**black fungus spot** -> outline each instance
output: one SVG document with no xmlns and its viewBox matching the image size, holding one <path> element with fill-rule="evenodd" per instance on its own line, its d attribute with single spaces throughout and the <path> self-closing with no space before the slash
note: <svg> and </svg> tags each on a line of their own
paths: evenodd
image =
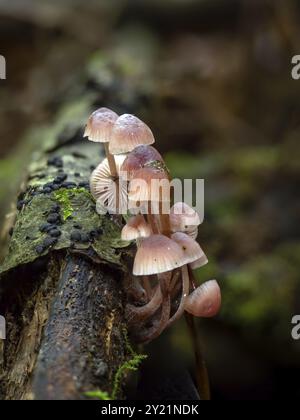
<svg viewBox="0 0 300 420">
<path fill-rule="evenodd" d="M 81 230 L 82 228 L 83 227 L 79 224 L 75 224 L 72 226 L 76 229 L 77 229 Z"/>
<path fill-rule="evenodd" d="M 78 231 L 73 231 L 71 234 L 70 238 L 72 242 L 81 242 L 81 233 Z"/>
<path fill-rule="evenodd" d="M 103 229 L 101 228 L 97 228 L 97 233 L 100 235 L 104 234 L 103 233 Z"/>
<path fill-rule="evenodd" d="M 82 182 L 78 183 L 78 186 L 84 188 L 89 188 L 90 186 L 89 182 L 83 181 L 85 182 Z"/>
<path fill-rule="evenodd" d="M 81 242 L 84 243 L 88 243 L 90 240 L 89 235 L 85 233 L 81 234 Z"/>
<path fill-rule="evenodd" d="M 73 182 L 63 182 L 62 185 L 62 187 L 69 189 L 74 188 L 78 187 L 77 186 L 77 184 Z"/>
<path fill-rule="evenodd" d="M 49 158 L 47 162 L 48 166 L 53 166 L 57 168 L 62 168 L 63 166 L 63 159 L 60 157 L 56 157 L 58 156 L 50 158 Z"/>
<path fill-rule="evenodd" d="M 93 172 L 96 168 L 96 166 L 92 165 L 90 167 L 91 172 L 92 170 Z"/>
<path fill-rule="evenodd" d="M 42 244 L 45 249 L 49 248 L 53 246 L 57 243 L 57 238 L 47 237 L 43 242 L 43 244 Z"/>
<path fill-rule="evenodd" d="M 42 224 L 39 228 L 39 231 L 43 233 L 46 232 L 46 233 L 50 231 L 49 230 L 53 229 L 53 225 L 52 225 L 48 223 L 46 223 Z"/>
<path fill-rule="evenodd" d="M 77 172 L 73 174 L 75 175 L 74 176 L 78 178 L 79 177 L 81 177 L 81 174 Z"/>
<path fill-rule="evenodd" d="M 56 238 L 60 237 L 62 233 L 61 232 L 59 229 L 54 229 L 50 231 L 49 234 L 51 237 Z"/>
<path fill-rule="evenodd" d="M 64 173 L 59 174 L 56 178 L 55 178 L 53 182 L 56 184 L 60 184 L 64 182 L 68 177 L 68 175 Z"/>
<path fill-rule="evenodd" d="M 47 222 L 53 224 L 59 222 L 60 218 L 59 214 L 57 213 L 52 213 L 48 216 L 47 221 Z"/>
<path fill-rule="evenodd" d="M 14 228 L 12 227 L 10 228 L 8 234 L 9 232 L 9 236 L 12 236 L 14 231 Z"/>
<path fill-rule="evenodd" d="M 18 211 L 22 210 L 23 206 L 25 205 L 25 201 L 24 200 L 20 200 L 19 202 L 18 200 L 17 206 L 17 210 L 20 210 Z"/>
<path fill-rule="evenodd" d="M 91 240 L 93 240 L 98 237 L 98 234 L 96 230 L 92 230 L 91 232 L 90 230 L 89 236 Z"/>
<path fill-rule="evenodd" d="M 50 210 L 50 213 L 56 213 L 58 214 L 60 212 L 61 208 L 58 204 L 54 205 L 53 205 Z"/>
<path fill-rule="evenodd" d="M 45 249 L 43 245 L 38 245 L 35 249 L 36 253 L 40 255 L 44 253 Z"/>
</svg>

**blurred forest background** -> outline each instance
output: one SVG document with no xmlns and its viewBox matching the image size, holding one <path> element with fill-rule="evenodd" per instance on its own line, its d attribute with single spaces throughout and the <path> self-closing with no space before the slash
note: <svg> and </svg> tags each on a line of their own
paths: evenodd
<svg viewBox="0 0 300 420">
<path fill-rule="evenodd" d="M 300 83 L 291 79 L 291 57 L 300 53 L 300 4 L 295 0 L 151 0 L 0 0 L 0 54 L 7 58 L 7 81 L 0 81 L 0 208 L 1 224 L 5 227 L 5 217 L 20 180 L 21 168 L 30 157 L 25 147 L 28 138 L 37 127 L 50 126 L 63 111 L 63 105 L 91 96 L 95 97 L 94 105 L 111 106 L 111 91 L 118 99 L 118 112 L 135 112 L 150 125 L 156 137 L 158 149 L 163 152 L 174 178 L 205 178 L 205 223 L 200 227 L 199 240 L 211 263 L 196 273 L 199 281 L 217 278 L 223 290 L 223 308 L 217 319 L 198 322 L 201 333 L 215 399 L 263 399 L 300 397 L 300 343 L 291 339 L 291 320 L 293 315 L 300 314 L 300 219 L 300 201 L 299 197 L 300 165 L 299 147 L 300 131 L 299 107 Z M 144 367 L 144 374 L 161 371 L 164 364 L 175 374 L 179 361 L 192 370 L 192 354 L 184 321 L 150 347 L 151 357 Z M 2 242 L 8 234 L 4 228 Z"/>
</svg>

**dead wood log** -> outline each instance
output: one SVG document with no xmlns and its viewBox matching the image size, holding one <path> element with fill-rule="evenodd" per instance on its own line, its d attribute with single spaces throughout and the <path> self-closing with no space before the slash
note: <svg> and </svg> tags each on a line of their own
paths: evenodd
<svg viewBox="0 0 300 420">
<path fill-rule="evenodd" d="M 123 301 L 122 282 L 126 268 L 124 260 L 128 244 L 120 240 L 121 220 L 97 214 L 95 204 L 87 185 L 92 168 L 101 160 L 100 148 L 81 139 L 83 122 L 89 112 L 86 108 L 80 115 L 75 113 L 67 128 L 56 135 L 51 133 L 49 138 L 40 137 L 42 147 L 29 166 L 27 179 L 18 198 L 17 209 L 9 251 L 1 267 L 0 313 L 7 319 L 7 340 L 1 342 L 0 374 L 1 382 L 1 399 L 82 399 L 85 392 L 100 389 L 111 393 L 115 373 L 126 359 L 127 353 L 124 332 L 126 328 L 123 315 Z"/>
</svg>

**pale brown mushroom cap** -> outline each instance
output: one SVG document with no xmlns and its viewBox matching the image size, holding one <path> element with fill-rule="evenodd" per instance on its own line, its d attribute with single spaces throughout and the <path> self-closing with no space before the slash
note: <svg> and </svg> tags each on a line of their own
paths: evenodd
<svg viewBox="0 0 300 420">
<path fill-rule="evenodd" d="M 129 114 L 124 114 L 117 119 L 115 123 L 113 128 L 109 146 L 109 150 L 111 154 L 115 155 L 120 154 L 124 154 L 130 152 L 140 145 L 152 145 L 155 141 L 153 134 L 150 128 L 143 122 L 138 118 L 133 115 Z"/>
<path fill-rule="evenodd" d="M 122 166 L 121 171 L 126 173 L 128 181 L 133 178 L 136 171 L 145 167 L 146 166 L 154 167 L 165 166 L 162 156 L 159 153 L 154 147 L 147 145 L 141 145 L 136 148 L 128 154 Z"/>
<path fill-rule="evenodd" d="M 195 270 L 204 266 L 208 263 L 208 259 L 206 255 L 203 252 L 203 256 L 201 257 L 197 260 L 189 264 L 190 267 L 194 270 Z"/>
<path fill-rule="evenodd" d="M 189 234 L 193 237 L 196 232 L 196 228 L 200 225 L 200 218 L 197 212 L 188 205 L 182 202 L 178 202 L 171 208 L 170 213 L 170 220 L 171 230 L 174 232 L 184 232 Z"/>
<path fill-rule="evenodd" d="M 92 114 L 89 118 L 87 124 L 84 135 L 84 137 L 88 137 L 89 140 L 95 142 L 106 143 L 110 142 L 113 127 L 115 123 L 119 116 L 113 111 L 107 108 L 101 108 L 92 113 Z"/>
<path fill-rule="evenodd" d="M 202 257 L 203 257 L 204 253 L 199 244 L 193 239 L 188 235 L 182 232 L 175 232 L 171 237 L 181 248 L 186 258 L 185 263 L 188 264 L 192 263 L 198 260 Z"/>
<path fill-rule="evenodd" d="M 152 275 L 166 272 L 182 266 L 185 264 L 185 257 L 181 248 L 176 242 L 165 236 L 157 234 L 158 235 L 152 235 L 148 238 L 142 240 L 140 247 L 138 248 L 134 263 L 133 272 L 134 275 Z"/>
<path fill-rule="evenodd" d="M 191 314 L 198 317 L 202 317 L 206 318 L 215 316 L 219 312 L 221 305 L 222 298 L 221 297 L 221 291 L 219 286 L 216 280 L 212 280 L 203 284 L 196 289 L 187 297 L 185 305 L 185 310 Z"/>
<path fill-rule="evenodd" d="M 138 215 L 130 218 L 125 226 L 123 227 L 121 235 L 122 240 L 126 241 L 130 241 L 135 240 L 141 238 L 146 238 L 150 236 L 151 236 L 152 232 L 150 225 L 146 222 L 144 217 L 142 215 Z"/>
</svg>

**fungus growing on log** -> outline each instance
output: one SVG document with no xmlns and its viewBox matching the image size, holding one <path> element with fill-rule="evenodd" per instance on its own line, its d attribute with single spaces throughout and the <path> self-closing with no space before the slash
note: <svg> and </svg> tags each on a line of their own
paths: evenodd
<svg viewBox="0 0 300 420">
<path fill-rule="evenodd" d="M 206 256 L 196 240 L 200 218 L 196 211 L 183 202 L 176 203 L 170 208 L 172 199 L 169 172 L 159 152 L 153 147 L 154 137 L 149 127 L 133 115 L 125 114 L 115 119 L 116 113 L 105 121 L 106 111 L 101 111 L 99 127 L 96 137 L 105 139 L 109 145 L 109 152 L 116 160 L 116 177 L 124 179 L 124 189 L 118 191 L 111 189 L 112 174 L 108 160 L 103 160 L 91 176 L 91 193 L 110 211 L 111 203 L 128 201 L 128 210 L 132 215 L 122 230 L 122 240 L 136 240 L 137 248 L 133 268 L 132 286 L 128 288 L 128 300 L 126 308 L 126 315 L 129 328 L 132 327 L 132 334 L 138 342 L 149 342 L 157 337 L 168 327 L 181 317 L 185 311 L 196 316 L 208 317 L 217 314 L 221 304 L 221 291 L 216 281 L 208 282 L 196 288 L 191 270 L 204 266 L 208 261 Z M 118 193 L 118 197 L 113 195 Z"/>
</svg>

